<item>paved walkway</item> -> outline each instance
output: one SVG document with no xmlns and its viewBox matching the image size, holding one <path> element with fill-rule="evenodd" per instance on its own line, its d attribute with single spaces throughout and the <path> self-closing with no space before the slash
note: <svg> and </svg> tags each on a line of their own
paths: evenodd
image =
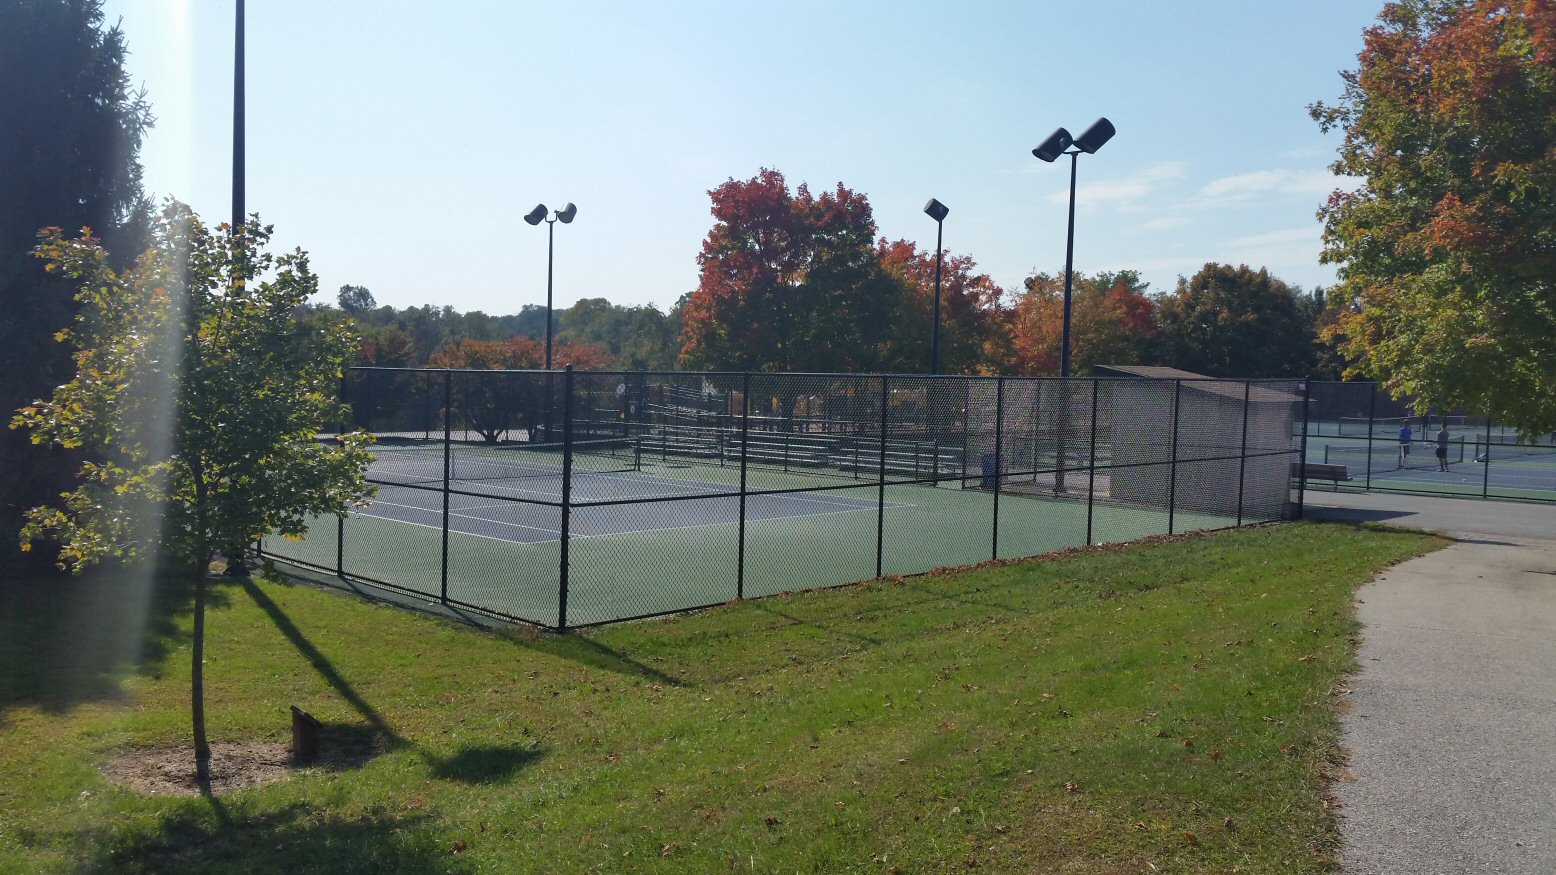
<svg viewBox="0 0 1556 875">
<path fill-rule="evenodd" d="M 1376 494 L 1355 495 L 1308 492 L 1309 518 L 1365 520 L 1437 530 L 1456 538 L 1455 545 L 1394 567 L 1359 590 L 1358 614 L 1365 627 L 1343 735 L 1354 780 L 1339 784 L 1346 871 L 1360 875 L 1493 873 L 1556 873 L 1556 506 Z"/>
</svg>

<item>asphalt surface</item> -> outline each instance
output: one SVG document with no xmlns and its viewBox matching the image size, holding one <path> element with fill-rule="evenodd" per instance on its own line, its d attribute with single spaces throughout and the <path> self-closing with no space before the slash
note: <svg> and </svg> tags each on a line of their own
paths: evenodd
<svg viewBox="0 0 1556 875">
<path fill-rule="evenodd" d="M 1440 531 L 1457 539 L 1448 548 L 1394 567 L 1358 591 L 1358 614 L 1365 627 L 1342 737 L 1350 753 L 1350 778 L 1335 787 L 1341 809 L 1345 871 L 1359 875 L 1494 873 L 1556 873 L 1556 506 L 1394 495 L 1308 493 L 1308 517 L 1373 521 Z"/>
</svg>

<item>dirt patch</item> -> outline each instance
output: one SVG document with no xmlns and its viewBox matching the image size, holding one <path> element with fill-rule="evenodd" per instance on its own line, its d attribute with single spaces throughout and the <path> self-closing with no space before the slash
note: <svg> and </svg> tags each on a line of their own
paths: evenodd
<svg viewBox="0 0 1556 875">
<path fill-rule="evenodd" d="M 105 764 L 102 771 L 107 779 L 138 794 L 152 796 L 166 795 L 193 796 L 200 793 L 195 774 L 193 745 L 181 745 L 172 748 L 139 749 L 122 752 Z M 211 789 L 218 794 L 288 779 L 296 768 L 292 763 L 289 744 L 268 742 L 216 742 L 211 744 Z"/>
</svg>

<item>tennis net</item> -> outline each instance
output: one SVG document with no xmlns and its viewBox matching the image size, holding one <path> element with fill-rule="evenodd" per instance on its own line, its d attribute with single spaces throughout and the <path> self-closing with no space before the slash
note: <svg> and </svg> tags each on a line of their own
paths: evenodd
<svg viewBox="0 0 1556 875">
<path fill-rule="evenodd" d="M 560 443 L 524 444 L 479 444 L 451 443 L 448 448 L 448 478 L 450 482 L 469 482 L 552 477 L 561 477 L 564 472 L 564 445 Z M 368 479 L 384 483 L 405 484 L 441 483 L 444 479 L 444 445 L 434 441 L 379 446 L 373 449 L 375 458 L 368 470 Z M 574 474 L 603 474 L 633 472 L 641 469 L 640 442 L 632 438 L 575 441 L 571 447 Z"/>
<path fill-rule="evenodd" d="M 1480 462 L 1521 458 L 1536 458 L 1556 456 L 1556 435 L 1552 435 L 1553 442 L 1549 444 L 1522 441 L 1514 437 L 1500 438 L 1493 436 L 1488 440 L 1483 437 L 1475 439 L 1475 460 Z"/>
</svg>

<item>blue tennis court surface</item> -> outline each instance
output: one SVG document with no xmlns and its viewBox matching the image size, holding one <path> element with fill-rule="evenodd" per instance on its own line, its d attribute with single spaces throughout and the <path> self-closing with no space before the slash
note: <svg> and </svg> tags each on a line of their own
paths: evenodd
<svg viewBox="0 0 1556 875">
<path fill-rule="evenodd" d="M 569 529 L 570 538 L 584 538 L 647 531 L 739 524 L 741 507 L 739 495 L 716 495 L 691 501 L 635 503 L 575 507 Z M 554 541 L 560 537 L 561 508 L 513 501 L 493 496 L 452 493 L 449 497 L 449 530 L 453 532 L 515 543 Z M 876 501 L 823 492 L 747 495 L 745 509 L 747 522 L 848 513 L 877 513 Z M 381 484 L 376 500 L 354 514 L 435 529 L 442 528 L 443 494 L 438 490 Z M 560 492 L 545 493 L 549 484 L 533 483 L 502 490 L 529 493 L 535 500 L 557 500 Z M 728 485 L 686 482 L 684 495 L 704 495 L 727 492 Z M 629 498 L 624 487 L 635 475 L 610 475 L 614 498 Z M 664 495 L 666 483 L 662 478 L 644 478 L 643 495 Z M 594 475 L 575 482 L 575 495 L 585 483 L 601 475 Z M 887 509 L 904 506 L 887 501 Z"/>
</svg>

